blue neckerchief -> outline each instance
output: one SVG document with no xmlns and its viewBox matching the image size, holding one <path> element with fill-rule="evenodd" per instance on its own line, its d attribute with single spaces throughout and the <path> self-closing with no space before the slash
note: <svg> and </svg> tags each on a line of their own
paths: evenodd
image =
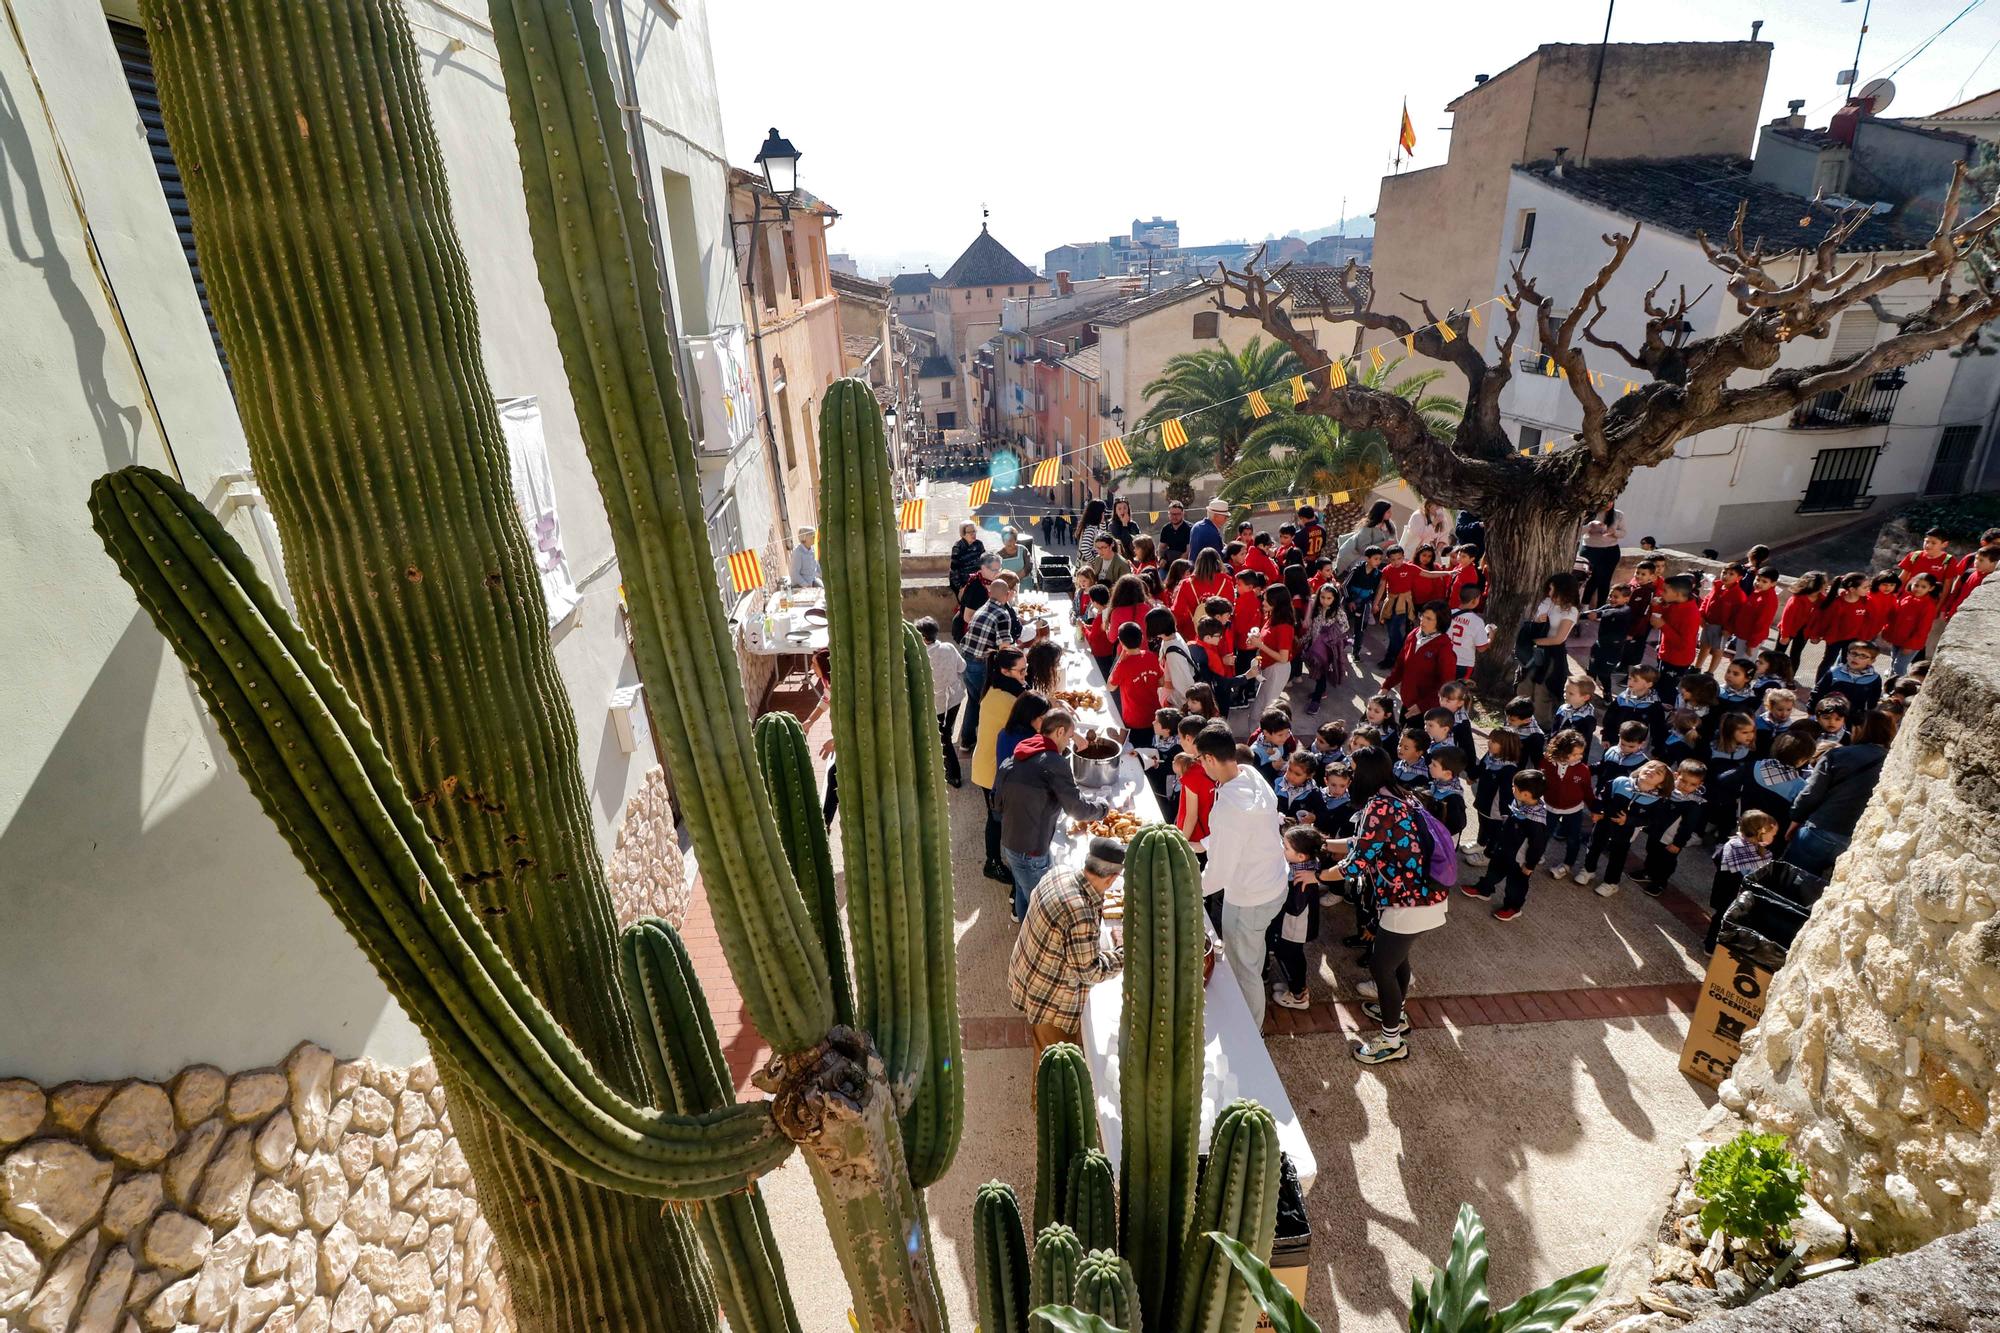
<svg viewBox="0 0 2000 1333">
<path fill-rule="evenodd" d="M 1776 731 L 1782 726 L 1788 726 L 1798 718 L 1796 714 L 1789 716 L 1781 723 L 1771 718 L 1768 708 L 1760 709 L 1753 720 L 1757 729 L 1767 731 Z"/>
<path fill-rule="evenodd" d="M 1617 749 L 1610 750 L 1605 757 L 1611 760 L 1620 767 L 1629 770 L 1635 768 L 1650 760 L 1650 747 L 1642 746 L 1641 749 L 1628 755 Z"/>
<path fill-rule="evenodd" d="M 1711 752 L 1714 759 L 1732 761 L 1740 760 L 1749 754 L 1751 748 L 1747 746 L 1739 746 L 1732 749 L 1716 749 Z"/>
<path fill-rule="evenodd" d="M 1683 793 L 1676 787 L 1672 794 L 1672 801 L 1683 803 L 1698 803 L 1705 802 L 1707 798 L 1705 786 L 1696 789 L 1694 793 Z"/>
<path fill-rule="evenodd" d="M 1526 738 L 1543 734 L 1538 720 L 1530 718 L 1524 723 L 1518 724 L 1510 723 L 1506 725 L 1506 729 L 1521 737 Z"/>
<path fill-rule="evenodd" d="M 1612 781 L 1611 790 L 1614 795 L 1619 795 L 1636 805 L 1648 805 L 1656 802 L 1660 799 L 1659 792 L 1641 792 L 1637 787 L 1635 778 L 1628 776 L 1620 776 Z"/>
<path fill-rule="evenodd" d="M 1392 763 L 1392 770 L 1397 779 L 1407 785 L 1421 782 L 1427 771 L 1427 765 L 1424 760 L 1410 761 L 1397 760 Z"/>
<path fill-rule="evenodd" d="M 1535 823 L 1546 824 L 1546 807 L 1539 802 L 1531 805 L 1517 799 L 1511 801 L 1508 810 L 1509 817 Z"/>
<path fill-rule="evenodd" d="M 1503 759 L 1489 753 L 1482 759 L 1481 763 L 1485 768 L 1496 771 L 1503 768 L 1518 767 L 1517 763 Z"/>
<path fill-rule="evenodd" d="M 1286 752 L 1282 744 L 1272 742 L 1260 736 L 1251 746 L 1253 753 L 1258 756 L 1260 764 L 1271 759 L 1285 756 Z"/>
<path fill-rule="evenodd" d="M 1595 720 L 1595 710 L 1591 705 L 1587 704 L 1574 709 L 1566 705 L 1557 709 L 1555 715 L 1558 730 L 1563 729 L 1569 723 L 1583 719 Z"/>
<path fill-rule="evenodd" d="M 1454 725 L 1468 723 L 1470 719 L 1470 711 L 1466 708 L 1461 708 L 1454 711 Z"/>
<path fill-rule="evenodd" d="M 1312 792 L 1316 785 L 1310 782 L 1294 785 L 1281 775 L 1274 784 L 1275 795 L 1282 800 L 1292 800 Z"/>
<path fill-rule="evenodd" d="M 1335 795 L 1322 789 L 1322 794 L 1327 813 L 1331 814 L 1336 812 L 1350 803 L 1350 796 L 1346 794 Z"/>
<path fill-rule="evenodd" d="M 1786 687 L 1786 681 L 1781 677 L 1770 675 L 1760 675 L 1753 680 L 1751 687 L 1751 693 L 1760 693 L 1772 688 Z"/>
<path fill-rule="evenodd" d="M 1724 686 L 1719 691 L 1720 700 L 1727 703 L 1738 703 L 1753 699 L 1755 692 L 1754 686 L 1737 690 Z"/>
<path fill-rule="evenodd" d="M 1709 713 L 1710 709 L 1706 706 L 1690 707 L 1687 711 L 1691 712 L 1698 718 L 1704 717 Z"/>
<path fill-rule="evenodd" d="M 1830 678 L 1848 683 L 1861 684 L 1874 683 L 1879 686 L 1881 679 L 1880 673 L 1872 668 L 1864 673 L 1857 673 L 1851 670 L 1843 660 L 1835 665 L 1829 673 Z"/>
<path fill-rule="evenodd" d="M 1753 766 L 1753 777 L 1757 784 L 1791 801 L 1803 788 L 1807 779 L 1804 771 L 1778 760 L 1766 758 Z"/>
<path fill-rule="evenodd" d="M 1651 691 L 1642 696 L 1633 694 L 1629 686 L 1616 696 L 1615 702 L 1629 708 L 1644 708 L 1656 706 L 1660 703 L 1658 695 Z"/>
<path fill-rule="evenodd" d="M 1430 784 L 1430 790 L 1432 797 L 1440 802 L 1446 802 L 1460 795 L 1460 783 L 1455 779 L 1448 782 L 1440 782 L 1433 780 Z"/>
<path fill-rule="evenodd" d="M 1426 762 L 1435 757 L 1441 752 L 1457 750 L 1457 742 L 1452 738 L 1448 737 L 1440 740 L 1426 740 L 1425 758 Z"/>
</svg>

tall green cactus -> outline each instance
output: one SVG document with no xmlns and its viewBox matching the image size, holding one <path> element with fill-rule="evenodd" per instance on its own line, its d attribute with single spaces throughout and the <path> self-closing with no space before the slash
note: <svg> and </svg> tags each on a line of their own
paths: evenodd
<svg viewBox="0 0 2000 1333">
<path fill-rule="evenodd" d="M 1026 1333 L 1030 1288 L 1028 1259 L 1018 1199 L 1010 1186 L 995 1180 L 978 1187 L 973 1204 L 973 1238 L 975 1302 L 980 1333 Z"/>
<path fill-rule="evenodd" d="M 803 725 L 789 712 L 777 709 L 758 718 L 753 729 L 759 767 L 771 799 L 787 861 L 792 867 L 820 943 L 830 980 L 835 1022 L 851 1026 L 855 1020 L 842 925 L 825 819 Z"/>
<path fill-rule="evenodd" d="M 1050 1223 L 1037 1233 L 1030 1256 L 1030 1311 L 1047 1305 L 1068 1303 L 1074 1290 L 1076 1273 L 1086 1249 L 1075 1232 L 1062 1223 Z M 1042 1333 L 1051 1327 L 1045 1319 L 1030 1319 L 1032 1333 Z"/>
<path fill-rule="evenodd" d="M 1071 1304 L 1078 1309 L 1097 1316 L 1126 1333 L 1141 1333 L 1144 1319 L 1132 1265 L 1113 1250 L 1094 1250 L 1085 1254 L 1078 1266 Z"/>
<path fill-rule="evenodd" d="M 1101 1151 L 1089 1149 L 1073 1158 L 1066 1192 L 1063 1221 L 1075 1230 L 1086 1249 L 1117 1249 L 1118 1235 L 1115 1207 L 1116 1175 L 1109 1158 Z"/>
<path fill-rule="evenodd" d="M 1268 1263 L 1275 1237 L 1280 1165 L 1276 1126 L 1271 1113 L 1253 1101 L 1238 1099 L 1218 1114 L 1211 1137 L 1208 1161 L 1200 1183 L 1174 1309 L 1176 1333 L 1238 1333 L 1253 1319 L 1256 1307 L 1249 1291 L 1226 1255 L 1207 1238 L 1210 1231 L 1225 1234 L 1249 1249 L 1260 1262 Z"/>
<path fill-rule="evenodd" d="M 1119 1211 L 1122 1253 L 1132 1262 L 1147 1322 L 1157 1328 L 1167 1327 L 1171 1293 L 1180 1271 L 1194 1199 L 1204 1050 L 1202 960 L 1205 938 L 1198 867 L 1187 840 L 1172 826 L 1153 826 L 1140 830 L 1128 846 L 1120 1094 L 1122 1132 Z"/>
<path fill-rule="evenodd" d="M 1099 1142 L 1089 1066 L 1080 1047 L 1066 1041 L 1046 1047 L 1039 1060 L 1035 1088 L 1037 1124 L 1037 1177 L 1034 1210 L 1036 1230 L 1066 1216 L 1065 1199 L 1073 1159 Z"/>
<path fill-rule="evenodd" d="M 537 570 L 517 517 L 505 443 L 483 366 L 470 278 L 452 228 L 445 174 L 403 8 L 396 0 L 142 0 L 167 130 L 181 164 L 211 305 L 229 358 L 251 460 L 278 525 L 303 627 L 361 711 L 483 932 L 609 1086 L 635 1105 L 650 1100 L 634 1025 L 616 980 L 615 924 L 597 850 L 572 713 L 555 665 Z M 519 1326 L 542 1333 L 619 1328 L 689 1333 L 714 1329 L 716 1304 L 687 1219 L 585 1172 L 563 1169 L 489 1110 L 442 1051 L 455 1125 L 504 1260 Z"/>
</svg>

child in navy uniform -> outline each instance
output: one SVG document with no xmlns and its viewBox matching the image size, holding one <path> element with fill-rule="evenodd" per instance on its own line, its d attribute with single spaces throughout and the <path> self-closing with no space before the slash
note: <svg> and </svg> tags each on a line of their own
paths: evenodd
<svg viewBox="0 0 2000 1333">
<path fill-rule="evenodd" d="M 1285 823 L 1304 822 L 1316 825 L 1323 805 L 1319 784 L 1321 768 L 1319 762 L 1310 752 L 1299 751 L 1291 754 L 1273 786 L 1279 812 Z"/>
<path fill-rule="evenodd" d="M 1589 745 L 1599 734 L 1600 719 L 1596 705 L 1597 685 L 1589 676 L 1572 676 L 1564 686 L 1562 704 L 1554 710 L 1552 732 L 1557 733 L 1567 730 L 1575 730 L 1586 740 L 1586 760 L 1590 757 Z"/>
<path fill-rule="evenodd" d="M 1708 750 L 1701 728 L 1702 718 L 1692 709 L 1678 709 L 1669 716 L 1667 737 L 1658 750 L 1659 757 L 1671 765 L 1677 765 L 1685 759 L 1702 759 Z"/>
<path fill-rule="evenodd" d="M 1421 787 L 1427 779 L 1428 770 L 1425 757 L 1424 738 L 1418 730 L 1412 729 L 1403 732 L 1399 735 L 1392 771 L 1398 781 L 1409 787 Z"/>
<path fill-rule="evenodd" d="M 1595 797 L 1600 803 L 1616 778 L 1630 775 L 1652 758 L 1650 751 L 1650 734 L 1646 723 L 1634 719 L 1623 724 L 1614 741 L 1595 766 Z"/>
<path fill-rule="evenodd" d="M 1451 833 L 1455 845 L 1463 834 L 1468 822 L 1467 806 L 1461 779 L 1465 769 L 1464 759 L 1454 744 L 1442 743 L 1434 746 L 1425 754 L 1430 797 L 1437 806 L 1439 819 Z"/>
<path fill-rule="evenodd" d="M 1654 689 L 1659 676 L 1657 669 L 1647 664 L 1636 664 L 1629 670 L 1626 686 L 1607 705 L 1600 734 L 1607 749 L 1615 743 L 1625 722 L 1635 720 L 1645 723 L 1654 743 L 1664 742 L 1666 731 L 1666 707 Z"/>
<path fill-rule="evenodd" d="M 1425 752 L 1427 756 L 1441 745 L 1458 750 L 1457 739 L 1455 735 L 1455 718 L 1452 710 L 1442 707 L 1429 709 L 1422 717 L 1422 730 Z M 1471 756 L 1460 751 L 1463 767 L 1470 767 Z"/>
<path fill-rule="evenodd" d="M 1845 696 L 1849 706 L 1848 717 L 1857 717 L 1875 708 L 1880 701 L 1884 680 L 1874 667 L 1879 652 L 1873 643 L 1857 640 L 1847 644 L 1844 658 L 1822 675 L 1813 698 L 1815 706 L 1822 700 L 1836 693 Z"/>
<path fill-rule="evenodd" d="M 1725 667 L 1722 683 L 1718 693 L 1718 707 L 1724 712 L 1754 713 L 1758 703 L 1758 694 L 1754 684 L 1758 667 L 1756 662 L 1746 657 L 1733 658 Z"/>
<path fill-rule="evenodd" d="M 1505 897 L 1493 914 L 1496 920 L 1511 922 L 1522 914 L 1532 874 L 1546 850 L 1550 835 L 1544 802 L 1545 780 L 1539 768 L 1523 768 L 1512 776 L 1511 799 L 1499 834 L 1491 848 L 1491 862 L 1478 884 L 1461 889 L 1466 895 L 1490 900 L 1501 884 L 1505 884 Z"/>
<path fill-rule="evenodd" d="M 1704 940 L 1704 951 L 1711 954 L 1717 946 L 1720 918 L 1741 891 L 1748 876 L 1773 861 L 1772 845 L 1779 831 L 1778 820 L 1761 810 L 1748 810 L 1739 819 L 1736 833 L 1715 852 L 1716 871 L 1711 890 L 1711 917 Z"/>
<path fill-rule="evenodd" d="M 1274 918 L 1267 935 L 1268 949 L 1278 965 L 1282 980 L 1272 988 L 1272 1002 L 1290 1009 L 1308 1009 L 1306 943 L 1316 935 L 1319 909 L 1319 875 L 1323 861 L 1324 836 L 1310 825 L 1299 824 L 1287 829 L 1283 836 L 1285 858 L 1288 864 L 1287 895 L 1279 914 Z"/>
<path fill-rule="evenodd" d="M 1792 688 L 1772 688 L 1764 693 L 1762 706 L 1753 719 L 1755 731 L 1753 750 L 1756 757 L 1762 758 L 1769 755 L 1774 738 L 1785 732 L 1797 718 L 1796 712 L 1797 696 Z"/>
<path fill-rule="evenodd" d="M 1624 584 L 1614 584 L 1608 590 L 1609 603 L 1585 613 L 1585 618 L 1597 622 L 1598 632 L 1587 661 L 1587 671 L 1604 695 L 1609 696 L 1614 690 L 1616 677 L 1625 672 L 1629 664 L 1634 612 L 1630 606 L 1631 588 Z"/>
<path fill-rule="evenodd" d="M 1535 716 L 1534 704 L 1532 698 L 1521 696 L 1508 701 L 1504 710 L 1505 727 L 1520 739 L 1520 765 L 1524 768 L 1539 768 L 1546 744 L 1546 736 Z"/>
<path fill-rule="evenodd" d="M 1365 706 L 1364 723 L 1375 728 L 1379 735 L 1379 744 L 1388 755 L 1395 756 L 1400 729 L 1401 705 L 1395 696 L 1385 693 L 1370 697 Z"/>
<path fill-rule="evenodd" d="M 1664 800 L 1670 777 L 1669 766 L 1657 760 L 1648 760 L 1629 776 L 1614 777 L 1593 815 L 1594 830 L 1583 868 L 1576 873 L 1574 882 L 1580 886 L 1589 886 L 1601 861 L 1605 863 L 1604 880 L 1593 891 L 1602 898 L 1618 893 L 1633 838 L 1652 816 L 1653 808 Z"/>
<path fill-rule="evenodd" d="M 1469 685 L 1462 681 L 1451 681 L 1439 688 L 1440 706 L 1453 712 L 1452 738 L 1465 758 L 1468 770 L 1472 767 L 1479 755 L 1471 722 Z"/>
<path fill-rule="evenodd" d="M 1795 683 L 1789 657 L 1782 649 L 1762 649 L 1755 656 L 1751 687 L 1760 710 L 1768 693 L 1774 689 L 1793 690 Z"/>
<path fill-rule="evenodd" d="M 1521 767 L 1521 743 L 1518 734 L 1504 728 L 1496 728 L 1487 734 L 1487 752 L 1474 774 L 1474 806 L 1478 827 L 1478 848 L 1465 850 L 1463 856 L 1471 865 L 1480 866 L 1487 864 L 1490 853 L 1502 830 L 1511 798 L 1511 786 L 1514 775 Z"/>
<path fill-rule="evenodd" d="M 1564 859 L 1551 870 L 1553 878 L 1567 879 L 1580 859 L 1591 828 L 1589 816 L 1596 783 L 1586 759 L 1588 748 L 1587 733 L 1565 728 L 1552 737 L 1540 770 L 1545 780 L 1544 804 L 1548 813 L 1551 845 L 1561 841 Z"/>
<path fill-rule="evenodd" d="M 1708 759 L 1708 808 L 1703 827 L 1713 844 L 1722 841 L 1734 827 L 1743 784 L 1754 761 L 1755 727 L 1753 720 L 1740 711 L 1724 714 Z"/>
<path fill-rule="evenodd" d="M 1314 813 L 1314 825 L 1327 839 L 1345 839 L 1351 837 L 1354 831 L 1358 809 L 1348 792 L 1353 770 L 1344 755 L 1326 759 L 1322 766 L 1320 801 Z"/>
<path fill-rule="evenodd" d="M 1674 785 L 1669 799 L 1658 804 L 1647 826 L 1648 846 L 1638 884 L 1649 897 L 1660 898 L 1677 865 L 1680 852 L 1700 831 L 1707 812 L 1707 794 L 1704 787 L 1708 767 L 1700 761 L 1690 759 L 1679 764 L 1674 775 Z"/>
</svg>

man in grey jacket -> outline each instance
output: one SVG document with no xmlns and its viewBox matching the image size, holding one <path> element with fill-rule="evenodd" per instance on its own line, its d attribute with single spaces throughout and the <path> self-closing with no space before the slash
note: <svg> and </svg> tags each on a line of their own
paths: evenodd
<svg viewBox="0 0 2000 1333">
<path fill-rule="evenodd" d="M 1053 862 L 1052 848 L 1060 815 L 1083 821 L 1101 818 L 1109 807 L 1082 795 L 1072 772 L 1068 750 L 1074 735 L 1075 716 L 1064 709 L 1051 709 L 1040 718 L 1037 734 L 1017 744 L 1011 757 L 1004 757 L 995 786 L 995 798 L 1001 821 L 1001 852 L 1014 881 L 1013 916 L 1017 924 L 1025 915 L 1030 893 Z"/>
</svg>

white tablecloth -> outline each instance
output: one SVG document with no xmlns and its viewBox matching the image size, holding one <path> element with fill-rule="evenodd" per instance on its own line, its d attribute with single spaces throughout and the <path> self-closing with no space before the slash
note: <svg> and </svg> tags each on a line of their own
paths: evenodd
<svg viewBox="0 0 2000 1333">
<path fill-rule="evenodd" d="M 1254 1098 L 1270 1112 L 1277 1124 L 1279 1148 L 1291 1157 L 1303 1190 L 1310 1190 L 1316 1176 L 1316 1161 L 1266 1047 L 1218 944 L 1216 969 L 1204 994 L 1204 1074 L 1198 1142 L 1205 1151 L 1217 1112 L 1238 1097 Z M 1096 985 L 1088 994 L 1082 1019 L 1083 1046 L 1092 1075 L 1103 1150 L 1116 1164 L 1121 1146 L 1119 1039 L 1123 1004 L 1121 976 Z M 1163 817 L 1139 760 L 1128 752 L 1122 760 L 1116 786 L 1083 788 L 1085 794 L 1153 822 Z M 1065 646 L 1064 687 L 1094 689 L 1110 700 L 1093 658 L 1076 646 L 1068 599 L 1051 597 L 1046 617 Z M 1066 818 L 1059 820 L 1055 852 L 1059 860 L 1079 864 L 1088 839 L 1068 837 Z M 1109 711 L 1085 713 L 1083 723 L 1103 729 L 1118 722 Z"/>
</svg>

